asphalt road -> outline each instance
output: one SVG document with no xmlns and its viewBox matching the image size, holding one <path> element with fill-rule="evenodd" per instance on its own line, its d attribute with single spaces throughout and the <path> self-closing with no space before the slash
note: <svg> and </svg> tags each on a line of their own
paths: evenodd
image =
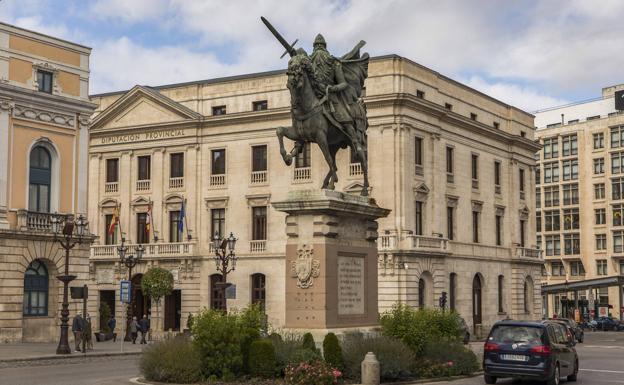
<svg viewBox="0 0 624 385">
<path fill-rule="evenodd" d="M 126 356 L 124 357 L 98 357 L 74 360 L 52 361 L 45 361 L 14 367 L 0 369 L 0 385 L 109 385 L 130 384 L 129 379 L 140 375 L 137 365 L 138 357 L 134 356 Z"/>
</svg>

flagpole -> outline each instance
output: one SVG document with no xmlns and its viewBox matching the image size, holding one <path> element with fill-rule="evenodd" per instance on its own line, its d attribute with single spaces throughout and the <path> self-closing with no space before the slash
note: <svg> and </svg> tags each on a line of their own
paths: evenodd
<svg viewBox="0 0 624 385">
<path fill-rule="evenodd" d="M 184 202 L 184 224 L 186 228 L 187 236 L 187 241 L 188 239 L 189 234 L 188 231 L 188 225 L 186 212 L 187 200 L 185 197 Z"/>
</svg>

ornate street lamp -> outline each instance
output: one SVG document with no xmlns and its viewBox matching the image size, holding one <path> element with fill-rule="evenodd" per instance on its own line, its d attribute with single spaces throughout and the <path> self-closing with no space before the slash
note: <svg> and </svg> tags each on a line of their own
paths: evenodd
<svg viewBox="0 0 624 385">
<path fill-rule="evenodd" d="M 122 240 L 121 244 L 117 249 L 118 254 L 121 263 L 128 268 L 128 280 L 131 281 L 132 279 L 132 270 L 139 262 L 145 252 L 145 248 L 140 244 L 135 248 L 135 254 L 128 254 L 128 248 L 125 244 L 125 237 L 122 233 Z M 131 303 L 128 302 L 126 312 L 127 310 L 127 321 L 126 334 L 124 338 L 125 341 L 130 341 L 131 339 L 129 327 L 131 320 Z"/>
<path fill-rule="evenodd" d="M 59 343 L 56 352 L 58 354 L 71 354 L 71 350 L 68 340 L 69 317 L 68 288 L 69 283 L 77 277 L 69 274 L 69 252 L 75 246 L 82 243 L 84 237 L 89 234 L 88 226 L 88 222 L 84 216 L 80 215 L 74 220 L 74 215 L 64 215 L 54 213 L 51 217 L 51 228 L 54 235 L 54 242 L 58 242 L 65 251 L 65 261 L 64 274 L 56 277 L 63 283 L 63 298 L 61 314 L 61 331 Z"/>
<path fill-rule="evenodd" d="M 222 277 L 222 281 L 220 285 L 223 289 L 223 302 L 224 310 L 227 314 L 227 301 L 225 297 L 225 290 L 228 286 L 227 279 L 227 274 L 235 269 L 237 258 L 234 251 L 237 238 L 234 237 L 232 232 L 228 238 L 221 238 L 217 232 L 213 239 L 213 246 L 215 253 L 214 259 L 217 271 L 221 273 Z"/>
</svg>

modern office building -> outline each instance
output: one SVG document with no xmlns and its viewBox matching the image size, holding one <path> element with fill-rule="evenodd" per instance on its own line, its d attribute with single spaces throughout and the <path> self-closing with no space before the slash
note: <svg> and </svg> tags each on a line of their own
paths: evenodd
<svg viewBox="0 0 624 385">
<path fill-rule="evenodd" d="M 616 95 L 621 98 L 624 91 L 624 85 L 603 88 L 600 98 L 537 112 L 535 116 L 536 136 L 542 148 L 536 155 L 539 166 L 536 178 L 537 242 L 545 252 L 545 285 L 542 290 L 545 314 L 574 317 L 574 309 L 579 309 L 579 314 L 585 316 L 610 314 L 621 319 L 622 297 L 622 286 L 624 282 L 624 168 L 624 114 L 616 108 Z"/>
<path fill-rule="evenodd" d="M 88 120 L 95 107 L 88 98 L 90 48 L 6 24 L 0 22 L 0 290 L 0 342 L 58 341 L 63 285 L 56 277 L 65 271 L 64 253 L 53 240 L 51 232 L 51 213 L 87 214 Z M 78 276 L 71 286 L 83 285 L 88 277 L 89 245 L 84 244 L 73 249 L 70 260 L 70 274 Z M 72 314 L 78 307 L 78 303 L 72 301 L 70 308 Z"/>
<path fill-rule="evenodd" d="M 285 281 L 287 277 L 284 256 L 286 240 L 284 214 L 273 209 L 270 203 L 284 199 L 290 189 L 319 189 L 327 168 L 317 146 L 307 147 L 290 168 L 281 159 L 275 128 L 292 124 L 285 70 L 153 87 L 137 86 L 129 90 L 91 96 L 99 107 L 93 117 L 89 147 L 89 219 L 100 240 L 91 249 L 90 283 L 97 288 L 99 302 L 106 301 L 119 315 L 123 307 L 117 302 L 119 281 L 128 277 L 128 271 L 119 262 L 117 248 L 123 236 L 132 253 L 140 243 L 147 249 L 132 278 L 137 292 L 131 309 L 136 316 L 150 311 L 149 301 L 139 291 L 140 278 L 152 265 L 171 269 L 176 283 L 174 292 L 166 298 L 162 318 L 164 331 L 184 329 L 188 315 L 204 307 L 222 308 L 224 299 L 220 276 L 215 268 L 211 239 L 215 233 L 236 236 L 237 269 L 227 276 L 236 287 L 235 298 L 227 300 L 229 309 L 260 302 L 274 328 L 284 324 Z M 534 205 L 534 124 L 532 116 L 400 56 L 385 56 L 371 59 L 365 97 L 369 117 L 368 141 L 371 194 L 380 206 L 392 210 L 390 216 L 379 221 L 379 308 L 383 312 L 399 301 L 417 307 L 436 307 L 443 292 L 448 294 L 448 306 L 459 312 L 478 335 L 487 330 L 492 323 L 507 316 L 523 318 L 541 316 L 540 273 L 543 262 L 535 240 Z M 362 168 L 346 150 L 338 153 L 339 190 L 356 194 L 362 189 Z M 121 227 L 109 232 L 118 209 Z"/>
</svg>

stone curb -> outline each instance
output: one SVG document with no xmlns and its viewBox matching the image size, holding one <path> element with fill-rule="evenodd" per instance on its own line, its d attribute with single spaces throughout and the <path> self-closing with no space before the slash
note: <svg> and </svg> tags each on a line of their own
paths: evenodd
<svg viewBox="0 0 624 385">
<path fill-rule="evenodd" d="M 81 359 L 93 357 L 101 357 L 124 356 L 139 355 L 143 352 L 110 352 L 108 353 L 98 353 L 82 354 L 60 355 L 52 355 L 29 357 L 16 358 L 4 359 L 0 359 L 0 364 L 4 363 L 25 362 L 33 361 L 50 360 L 58 360 Z"/>
</svg>

